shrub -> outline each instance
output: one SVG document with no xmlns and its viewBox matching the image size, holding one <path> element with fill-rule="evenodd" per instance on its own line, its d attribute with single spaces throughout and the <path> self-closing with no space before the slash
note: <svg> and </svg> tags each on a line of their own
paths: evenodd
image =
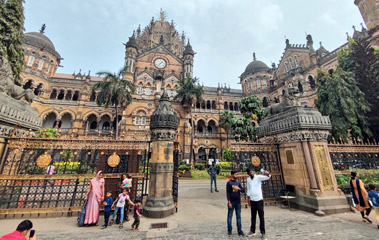
<svg viewBox="0 0 379 240">
<path fill-rule="evenodd" d="M 197 162 L 194 166 L 195 169 L 200 170 L 204 170 L 205 166 L 204 168 L 204 164 L 198 163 Z"/>
<path fill-rule="evenodd" d="M 225 147 L 222 152 L 222 155 L 223 159 L 229 162 L 232 161 L 232 157 L 231 150 L 229 148 Z"/>
<path fill-rule="evenodd" d="M 231 170 L 233 166 L 233 163 L 231 162 L 220 162 L 220 164 L 222 168 L 224 171 Z"/>
<path fill-rule="evenodd" d="M 39 138 L 57 138 L 58 134 L 58 130 L 53 128 L 44 128 L 40 129 L 40 130 L 36 132 L 36 137 Z"/>
<path fill-rule="evenodd" d="M 187 171 L 191 170 L 191 165 L 187 164 L 183 164 L 179 166 L 179 171 Z"/>
</svg>

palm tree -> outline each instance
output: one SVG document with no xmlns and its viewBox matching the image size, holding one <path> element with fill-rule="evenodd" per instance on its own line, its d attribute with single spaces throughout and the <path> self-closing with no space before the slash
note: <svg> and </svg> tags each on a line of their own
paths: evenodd
<svg viewBox="0 0 379 240">
<path fill-rule="evenodd" d="M 228 141 L 229 137 L 229 133 L 232 125 L 232 120 L 234 117 L 234 115 L 229 111 L 225 111 L 221 114 L 219 122 L 220 127 L 224 129 L 226 133 L 227 139 L 227 148 L 229 145 Z"/>
<path fill-rule="evenodd" d="M 203 88 L 198 84 L 198 80 L 199 79 L 195 78 L 188 77 L 179 81 L 179 86 L 176 90 L 177 94 L 174 99 L 175 100 L 179 101 L 186 111 L 190 113 L 191 129 L 190 154 L 190 161 L 192 166 L 193 164 L 193 147 L 194 131 L 194 127 L 192 115 L 192 105 L 202 100 Z"/>
<path fill-rule="evenodd" d="M 106 109 L 109 106 L 113 106 L 115 109 L 116 118 L 115 119 L 116 123 L 115 130 L 115 136 L 118 140 L 118 109 L 127 107 L 132 101 L 132 96 L 131 94 L 135 92 L 135 85 L 131 82 L 127 80 L 122 77 L 123 73 L 126 72 L 126 68 L 122 68 L 117 74 L 105 71 L 98 72 L 97 75 L 104 77 L 102 82 L 96 83 L 92 88 L 92 93 L 99 90 L 96 102 L 99 106 L 104 105 Z"/>
</svg>

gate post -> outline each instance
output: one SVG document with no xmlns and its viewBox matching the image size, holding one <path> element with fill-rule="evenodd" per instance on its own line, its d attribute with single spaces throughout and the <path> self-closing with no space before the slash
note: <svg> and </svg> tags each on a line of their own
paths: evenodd
<svg viewBox="0 0 379 240">
<path fill-rule="evenodd" d="M 150 172 L 149 191 L 148 196 L 144 205 L 144 209 L 143 213 L 146 217 L 157 218 L 163 218 L 175 213 L 175 207 L 172 194 L 173 174 L 173 169 L 174 165 L 173 160 L 174 144 L 174 140 L 176 136 L 179 118 L 175 115 L 168 96 L 166 92 L 164 92 L 160 99 L 159 104 L 150 118 L 151 146 L 152 151 L 150 165 Z"/>
<path fill-rule="evenodd" d="M 257 130 L 257 134 L 260 139 L 265 139 L 270 143 L 278 144 L 280 157 L 282 163 L 283 175 L 286 184 L 294 186 L 296 191 L 296 197 L 291 204 L 296 206 L 300 209 L 320 215 L 350 211 L 345 195 L 338 189 L 333 166 L 331 161 L 327 143 L 327 139 L 331 128 L 331 124 L 328 116 L 322 116 L 320 112 L 316 109 L 297 106 L 288 106 L 275 113 L 267 114 L 267 117 L 262 120 Z"/>
</svg>

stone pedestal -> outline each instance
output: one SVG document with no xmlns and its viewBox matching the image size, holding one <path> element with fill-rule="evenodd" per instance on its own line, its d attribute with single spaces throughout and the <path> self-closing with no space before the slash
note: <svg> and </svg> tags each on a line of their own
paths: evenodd
<svg viewBox="0 0 379 240">
<path fill-rule="evenodd" d="M 272 115 L 262 120 L 257 130 L 257 134 L 259 138 L 267 143 L 278 144 L 285 184 L 294 185 L 296 189 L 297 196 L 292 205 L 309 212 L 318 213 L 318 215 L 337 213 L 347 211 L 350 209 L 345 196 L 337 187 L 334 170 L 331 161 L 328 149 L 327 140 L 328 135 L 331 128 L 329 117 L 323 116 L 316 109 L 297 106 L 293 106 L 278 114 Z"/>
<path fill-rule="evenodd" d="M 176 131 L 178 126 L 179 118 L 174 113 L 168 97 L 165 92 L 160 99 L 159 104 L 155 112 L 151 116 L 150 124 L 151 136 L 151 146 L 152 152 L 150 164 L 150 173 L 149 192 L 145 203 L 143 212 L 144 216 L 154 218 L 163 218 L 173 214 L 175 211 L 175 207 L 172 195 L 173 169 L 174 164 L 173 162 L 174 140 L 176 136 Z"/>
</svg>

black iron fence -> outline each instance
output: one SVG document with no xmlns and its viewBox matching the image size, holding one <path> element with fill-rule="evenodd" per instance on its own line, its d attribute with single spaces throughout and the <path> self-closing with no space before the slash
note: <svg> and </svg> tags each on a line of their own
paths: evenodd
<svg viewBox="0 0 379 240">
<path fill-rule="evenodd" d="M 121 183 L 121 173 L 131 173 L 133 178 L 131 199 L 142 199 L 145 194 L 145 182 L 147 175 L 145 171 L 147 163 L 147 142 L 139 141 L 121 141 L 102 139 L 49 139 L 27 138 L 13 138 L 7 140 L 8 143 L 0 162 L 0 214 L 35 213 L 70 213 L 79 210 L 82 205 L 90 184 L 90 180 L 94 177 L 96 172 L 100 170 L 104 171 L 105 187 L 106 191 L 111 191 L 117 196 Z M 119 157 L 119 162 L 114 160 L 110 158 L 113 154 Z M 139 169 L 142 164 L 144 169 Z"/>
</svg>

